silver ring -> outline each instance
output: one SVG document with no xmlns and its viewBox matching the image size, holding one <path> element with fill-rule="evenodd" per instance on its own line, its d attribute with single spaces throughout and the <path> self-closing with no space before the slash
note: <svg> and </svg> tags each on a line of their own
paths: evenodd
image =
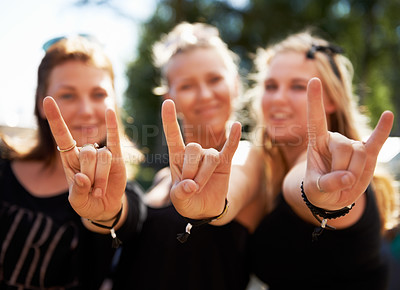
<svg viewBox="0 0 400 290">
<path fill-rule="evenodd" d="M 74 149 L 76 145 L 77 144 L 75 140 L 73 140 L 74 144 L 68 148 L 64 149 L 62 149 L 58 146 L 57 145 L 57 150 L 62 153 L 70 151 Z"/>
<path fill-rule="evenodd" d="M 96 149 L 100 148 L 98 147 L 100 146 L 96 143 L 93 144 L 89 143 L 88 144 L 84 144 L 82 147 L 82 148 L 87 146 L 91 146 Z"/>
<path fill-rule="evenodd" d="M 320 179 L 322 176 L 321 174 L 318 178 L 316 183 L 317 187 L 320 192 L 324 192 L 325 191 L 321 188 L 320 183 Z"/>
</svg>

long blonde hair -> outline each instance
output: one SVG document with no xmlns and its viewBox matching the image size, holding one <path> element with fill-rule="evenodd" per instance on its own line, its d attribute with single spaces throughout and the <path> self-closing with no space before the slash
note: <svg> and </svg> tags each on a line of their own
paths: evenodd
<svg viewBox="0 0 400 290">
<path fill-rule="evenodd" d="M 264 49 L 258 49 L 254 60 L 256 71 L 252 77 L 257 85 L 250 92 L 254 97 L 254 109 L 259 123 L 256 128 L 262 128 L 264 119 L 259 105 L 263 94 L 264 82 L 271 61 L 277 54 L 290 51 L 299 52 L 309 58 L 314 59 L 316 67 L 322 83 L 325 96 L 329 98 L 336 108 L 335 112 L 328 116 L 329 131 L 338 132 L 353 140 L 359 140 L 371 131 L 368 127 L 368 119 L 358 111 L 358 100 L 353 91 L 353 67 L 349 59 L 340 53 L 339 49 L 323 39 L 313 35 L 311 31 L 307 30 L 290 36 L 283 40 Z M 290 168 L 278 146 L 275 146 L 265 130 L 259 130 L 257 138 L 263 147 L 266 166 L 266 174 L 269 184 L 273 185 L 269 191 L 269 204 L 273 203 L 274 199 L 280 192 L 283 180 Z M 375 191 L 381 217 L 382 224 L 384 229 L 391 228 L 394 222 L 397 203 L 396 193 L 394 189 L 390 175 L 386 174 L 376 174 L 373 179 L 372 185 Z M 270 206 L 267 210 L 271 210 Z"/>
</svg>

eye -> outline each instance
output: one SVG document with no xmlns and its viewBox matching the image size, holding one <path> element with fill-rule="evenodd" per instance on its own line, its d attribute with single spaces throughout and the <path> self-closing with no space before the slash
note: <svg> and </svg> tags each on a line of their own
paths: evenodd
<svg viewBox="0 0 400 290">
<path fill-rule="evenodd" d="M 104 99 L 108 97 L 108 94 L 106 92 L 102 91 L 98 91 L 93 93 L 93 97 L 96 99 L 100 99 L 100 100 Z"/>
<path fill-rule="evenodd" d="M 264 84 L 264 87 L 266 91 L 272 91 L 277 89 L 277 85 L 274 83 L 272 83 L 268 82 Z"/>
<path fill-rule="evenodd" d="M 292 89 L 296 91 L 306 91 L 307 89 L 306 85 L 300 84 L 294 84 L 293 86 L 292 84 Z"/>
<path fill-rule="evenodd" d="M 217 83 L 223 79 L 222 76 L 214 76 L 210 78 L 209 81 L 209 82 L 214 84 Z"/>
<path fill-rule="evenodd" d="M 192 84 L 186 83 L 188 84 L 183 84 L 178 87 L 179 90 L 184 90 L 182 91 L 186 90 L 190 90 L 193 86 Z"/>
<path fill-rule="evenodd" d="M 64 93 L 62 94 L 61 94 L 57 97 L 60 99 L 67 100 L 71 100 L 73 99 L 75 95 L 71 93 Z"/>
</svg>

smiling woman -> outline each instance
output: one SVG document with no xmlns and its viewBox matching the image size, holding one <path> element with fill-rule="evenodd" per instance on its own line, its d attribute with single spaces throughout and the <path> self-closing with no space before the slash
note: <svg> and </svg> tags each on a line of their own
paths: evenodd
<svg viewBox="0 0 400 290">
<path fill-rule="evenodd" d="M 69 37 L 60 39 L 49 47 L 38 69 L 38 81 L 35 100 L 35 114 L 39 125 L 35 138 L 28 143 L 34 144 L 32 149 L 24 153 L 2 142 L 0 164 L 0 257 L 2 257 L 0 271 L 0 289 L 52 289 L 57 288 L 98 289 L 109 272 L 113 254 L 110 237 L 88 231 L 84 226 L 79 215 L 74 211 L 69 202 L 69 186 L 63 166 L 63 157 L 73 152 L 81 154 L 104 154 L 105 148 L 97 150 L 84 144 L 95 143 L 112 146 L 106 142 L 113 139 L 108 135 L 125 137 L 121 131 L 119 135 L 114 129 L 120 121 L 114 112 L 113 128 L 106 127 L 106 112 L 112 109 L 117 113 L 114 88 L 114 73 L 111 63 L 100 46 L 83 37 Z M 71 134 L 71 140 L 57 147 L 44 112 L 43 101 L 49 95 L 54 97 L 54 105 L 58 105 L 59 109 Z M 120 192 L 118 208 L 103 208 L 100 220 L 107 220 L 121 210 L 121 203 L 129 199 L 139 201 L 138 192 L 129 187 L 124 191 L 126 184 L 126 173 L 124 169 L 119 180 Z M 140 156 L 133 143 L 124 143 L 124 153 L 139 160 Z M 141 213 L 139 209 L 133 207 L 130 211 L 133 215 Z M 115 224 L 113 228 L 118 229 L 121 224 Z M 137 203 L 133 202 L 129 204 L 134 207 Z M 123 166 L 123 159 L 119 158 Z"/>
<path fill-rule="evenodd" d="M 34 104 L 33 99 L 28 98 L 35 89 L 36 73 L 38 64 L 43 56 L 42 44 L 51 37 L 57 37 L 61 35 L 74 35 L 83 32 L 95 35 L 104 45 L 104 49 L 113 63 L 115 74 L 115 87 L 118 103 L 121 103 L 123 93 L 127 85 L 127 80 L 125 76 L 125 65 L 130 59 L 135 57 L 136 44 L 139 36 L 139 25 L 152 14 L 157 4 L 157 0 L 139 1 L 123 1 L 119 0 L 107 1 L 79 1 L 61 0 L 57 1 L 43 0 L 40 7 L 28 0 L 21 0 L 17 2 L 8 2 L 0 1 L 0 9 L 1 13 L 0 26 L 0 75 L 2 91 L 0 98 L 0 125 L 32 128 L 35 124 L 35 119 L 32 110 Z M 29 51 L 27 51 L 26 43 L 29 43 Z"/>
<path fill-rule="evenodd" d="M 245 258 L 245 250 L 248 233 L 247 229 L 236 220 L 222 227 L 215 227 L 205 224 L 227 213 L 227 202 L 223 199 L 215 203 L 217 211 L 198 222 L 194 221 L 193 233 L 185 244 L 181 244 L 184 238 L 177 239 L 177 234 L 187 231 L 181 237 L 187 237 L 191 225 L 176 211 L 171 202 L 169 193 L 172 186 L 171 174 L 176 174 L 176 166 L 171 162 L 169 167 L 162 169 L 156 176 L 153 186 L 145 196 L 145 201 L 148 206 L 148 215 L 139 237 L 132 242 L 126 241 L 122 247 L 120 262 L 116 270 L 114 289 L 214 289 L 245 290 L 249 278 Z M 219 154 L 218 151 L 233 147 L 239 143 L 240 131 L 237 123 L 232 127 L 236 133 L 227 138 L 231 115 L 234 107 L 234 102 L 240 93 L 241 84 L 237 66 L 237 57 L 220 38 L 218 29 L 205 23 L 191 23 L 183 22 L 176 26 L 153 46 L 154 60 L 156 67 L 162 71 L 162 86 L 157 89 L 166 100 L 162 108 L 171 108 L 173 101 L 176 105 L 183 130 L 184 143 L 199 142 L 210 155 L 206 160 L 185 158 L 184 168 L 194 168 L 198 163 L 212 165 L 209 161 L 221 158 L 221 167 L 225 168 L 230 166 L 228 154 Z M 244 160 L 255 158 L 254 151 L 249 152 L 247 142 L 240 142 L 237 154 Z M 246 173 L 259 176 L 261 171 L 255 166 Z M 171 160 L 180 159 L 179 154 L 169 153 Z M 190 150 L 197 153 L 200 147 L 193 145 Z M 175 115 L 169 118 L 174 125 L 176 121 Z M 234 135 L 236 143 L 231 140 Z"/>
<path fill-rule="evenodd" d="M 100 69 L 92 67 L 79 61 L 71 61 L 54 68 L 50 77 L 48 91 L 48 95 L 52 96 L 56 101 L 60 109 L 64 119 L 68 125 L 69 129 L 79 146 L 88 143 L 93 143 L 105 140 L 106 132 L 106 126 L 104 116 L 105 109 L 110 105 L 114 103 L 113 99 L 115 98 L 112 85 L 112 80 L 109 74 Z M 42 118 L 45 114 L 41 111 Z"/>
</svg>

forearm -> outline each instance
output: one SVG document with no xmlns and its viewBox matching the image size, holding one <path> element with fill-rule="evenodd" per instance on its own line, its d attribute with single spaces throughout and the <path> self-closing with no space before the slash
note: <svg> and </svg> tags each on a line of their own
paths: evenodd
<svg viewBox="0 0 400 290">
<path fill-rule="evenodd" d="M 229 204 L 229 210 L 223 218 L 212 223 L 215 225 L 223 225 L 235 219 L 237 220 L 251 230 L 264 213 L 265 205 L 265 196 L 264 187 L 265 185 L 263 181 L 265 176 L 262 156 L 260 151 L 256 148 L 252 147 L 248 154 L 247 158 L 241 162 L 240 160 L 234 160 L 235 164 L 232 165 L 232 169 L 227 197 Z"/>
</svg>

